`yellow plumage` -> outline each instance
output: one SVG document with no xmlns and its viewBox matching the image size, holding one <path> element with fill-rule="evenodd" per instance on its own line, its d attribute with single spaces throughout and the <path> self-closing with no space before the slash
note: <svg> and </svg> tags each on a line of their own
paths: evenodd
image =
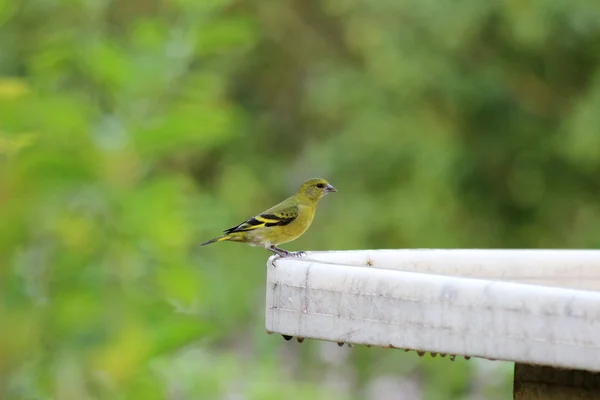
<svg viewBox="0 0 600 400">
<path fill-rule="evenodd" d="M 299 253 L 291 253 L 276 246 L 292 241 L 302 235 L 310 226 L 313 220 L 318 202 L 327 194 L 338 191 L 324 179 L 315 178 L 307 181 L 301 186 L 295 194 L 278 204 L 238 225 L 224 231 L 224 235 L 201 244 L 204 245 L 224 241 L 244 242 L 254 246 L 263 246 L 281 257 Z"/>
</svg>

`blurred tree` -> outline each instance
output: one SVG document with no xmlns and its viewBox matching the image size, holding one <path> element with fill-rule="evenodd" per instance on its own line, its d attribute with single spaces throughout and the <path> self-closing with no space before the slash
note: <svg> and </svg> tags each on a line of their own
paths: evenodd
<svg viewBox="0 0 600 400">
<path fill-rule="evenodd" d="M 460 2 L 344 0 L 276 1 L 192 0 L 19 2 L 0 0 L 0 330 L 0 397 L 9 399 L 162 398 L 222 398 L 239 394 L 249 399 L 291 398 L 373 398 L 382 379 L 392 376 L 413 381 L 423 399 L 505 398 L 510 391 L 506 365 L 499 364 L 492 374 L 477 362 L 428 361 L 398 352 L 353 348 L 348 366 L 340 362 L 344 350 L 307 342 L 299 347 L 264 333 L 262 315 L 265 251 L 231 244 L 229 249 L 197 249 L 195 244 L 289 194 L 308 176 L 326 176 L 341 192 L 323 207 L 310 232 L 292 246 L 315 249 L 430 247 L 597 247 L 600 243 L 600 180 L 600 5 L 592 1 Z"/>
</svg>

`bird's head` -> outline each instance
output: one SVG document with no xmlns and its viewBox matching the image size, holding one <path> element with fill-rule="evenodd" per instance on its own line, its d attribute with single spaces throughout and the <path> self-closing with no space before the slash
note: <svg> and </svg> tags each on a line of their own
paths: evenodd
<svg viewBox="0 0 600 400">
<path fill-rule="evenodd" d="M 330 184 L 324 179 L 318 178 L 315 178 L 305 181 L 298 191 L 299 195 L 311 201 L 316 202 L 326 195 L 333 192 L 337 192 L 337 189 Z"/>
</svg>

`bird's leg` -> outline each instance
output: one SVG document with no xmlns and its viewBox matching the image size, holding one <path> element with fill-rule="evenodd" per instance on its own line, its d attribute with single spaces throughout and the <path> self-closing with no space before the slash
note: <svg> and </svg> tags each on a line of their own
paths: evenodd
<svg viewBox="0 0 600 400">
<path fill-rule="evenodd" d="M 273 245 L 269 245 L 267 248 L 266 246 L 267 250 L 268 250 L 283 258 L 284 257 L 289 256 L 291 253 L 286 250 L 276 247 L 278 246 Z"/>
<path fill-rule="evenodd" d="M 273 252 L 281 258 L 290 257 L 301 257 L 307 254 L 304 251 L 292 252 L 282 249 L 274 245 L 268 245 L 270 246 L 266 246 L 266 249 Z M 274 259 L 273 264 L 273 266 L 276 266 L 275 261 Z"/>
<path fill-rule="evenodd" d="M 301 257 L 306 255 L 306 252 L 302 251 L 292 252 L 279 248 L 273 245 L 272 245 L 270 249 L 275 252 L 282 257 Z"/>
</svg>

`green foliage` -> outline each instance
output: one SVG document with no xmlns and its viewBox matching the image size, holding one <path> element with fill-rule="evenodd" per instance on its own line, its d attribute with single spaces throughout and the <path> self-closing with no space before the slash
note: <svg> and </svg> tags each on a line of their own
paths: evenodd
<svg viewBox="0 0 600 400">
<path fill-rule="evenodd" d="M 462 398 L 510 392 L 508 375 L 503 367 L 482 377 L 476 363 L 423 359 L 397 351 L 353 348 L 349 364 L 340 369 L 325 362 L 321 345 L 307 342 L 299 347 L 263 332 L 265 251 L 229 243 L 198 249 L 196 244 L 290 194 L 306 177 L 323 176 L 341 191 L 323 202 L 312 229 L 289 249 L 342 249 L 428 247 L 529 247 L 592 248 L 600 245 L 600 113 L 600 5 L 592 1 L 479 2 L 338 0 L 293 2 L 212 0 L 19 2 L 0 0 L 0 331 L 0 397 L 14 399 L 218 398 L 240 394 L 250 399 L 363 397 L 379 376 L 409 377 L 420 384 L 424 398 Z M 324 376 L 335 367 L 347 384 L 343 397 Z"/>
</svg>

